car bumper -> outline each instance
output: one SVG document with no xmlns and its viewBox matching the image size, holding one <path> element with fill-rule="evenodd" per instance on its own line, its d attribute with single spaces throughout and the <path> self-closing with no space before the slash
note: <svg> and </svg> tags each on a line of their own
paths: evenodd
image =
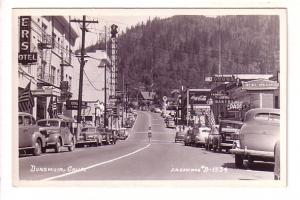
<svg viewBox="0 0 300 200">
<path fill-rule="evenodd" d="M 77 140 L 76 143 L 79 144 L 93 143 L 96 143 L 98 141 L 95 139 L 89 139 L 85 140 Z"/>
<path fill-rule="evenodd" d="M 274 158 L 274 152 L 262 151 L 252 150 L 248 150 L 236 148 L 234 149 L 230 149 L 230 152 L 233 154 L 248 156 L 262 157 L 265 158 Z"/>
</svg>

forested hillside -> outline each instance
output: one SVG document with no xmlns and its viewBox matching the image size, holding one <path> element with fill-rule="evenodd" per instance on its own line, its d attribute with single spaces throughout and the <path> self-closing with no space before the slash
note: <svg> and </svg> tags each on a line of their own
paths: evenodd
<svg viewBox="0 0 300 200">
<path fill-rule="evenodd" d="M 128 82 L 130 88 L 143 85 L 147 88 L 151 88 L 160 95 L 167 94 L 171 89 L 178 88 L 182 85 L 192 88 L 205 87 L 204 77 L 210 75 L 218 73 L 219 57 L 219 45 L 221 45 L 221 73 L 225 74 L 238 73 L 274 73 L 279 67 L 279 20 L 278 16 L 222 16 L 221 18 L 200 16 L 175 16 L 165 19 L 156 18 L 148 21 L 144 24 L 139 24 L 129 29 L 118 37 L 118 68 L 124 72 L 126 82 Z"/>
</svg>

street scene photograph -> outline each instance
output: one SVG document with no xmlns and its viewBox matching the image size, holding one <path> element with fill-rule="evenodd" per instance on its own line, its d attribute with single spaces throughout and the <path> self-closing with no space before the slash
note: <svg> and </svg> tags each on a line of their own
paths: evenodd
<svg viewBox="0 0 300 200">
<path fill-rule="evenodd" d="M 266 181 L 270 184 L 286 185 L 286 70 L 286 15 L 285 9 L 186 9 L 91 9 L 73 10 L 13 9 L 14 43 L 13 59 L 15 84 L 15 99 L 13 143 L 14 151 L 13 157 L 14 183 L 59 183 L 91 181 L 143 181 L 223 181 L 224 186 L 231 181 L 241 185 L 253 181 Z"/>
</svg>

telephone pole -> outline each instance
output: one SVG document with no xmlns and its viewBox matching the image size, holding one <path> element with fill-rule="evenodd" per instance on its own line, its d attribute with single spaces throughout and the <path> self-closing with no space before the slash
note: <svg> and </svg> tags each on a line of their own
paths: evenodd
<svg viewBox="0 0 300 200">
<path fill-rule="evenodd" d="M 76 138 L 77 138 L 79 133 L 78 126 L 78 125 L 81 121 L 81 117 L 82 101 L 82 93 L 83 77 L 83 73 L 85 62 L 84 57 L 85 59 L 85 32 L 87 32 L 86 23 L 98 23 L 98 21 L 92 20 L 86 20 L 86 15 L 83 15 L 83 19 L 81 20 L 73 19 L 75 20 L 70 20 L 70 22 L 82 23 L 82 28 L 81 26 L 82 34 L 82 42 L 80 58 L 80 70 L 79 85 L 78 102 L 77 121 L 77 133 Z"/>
</svg>

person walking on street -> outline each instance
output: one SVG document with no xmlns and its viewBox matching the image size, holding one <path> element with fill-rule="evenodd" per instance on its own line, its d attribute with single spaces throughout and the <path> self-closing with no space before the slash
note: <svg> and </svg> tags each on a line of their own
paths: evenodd
<svg viewBox="0 0 300 200">
<path fill-rule="evenodd" d="M 148 130 L 148 134 L 149 144 L 151 141 L 152 134 L 151 130 L 151 126 L 149 126 Z"/>
</svg>

